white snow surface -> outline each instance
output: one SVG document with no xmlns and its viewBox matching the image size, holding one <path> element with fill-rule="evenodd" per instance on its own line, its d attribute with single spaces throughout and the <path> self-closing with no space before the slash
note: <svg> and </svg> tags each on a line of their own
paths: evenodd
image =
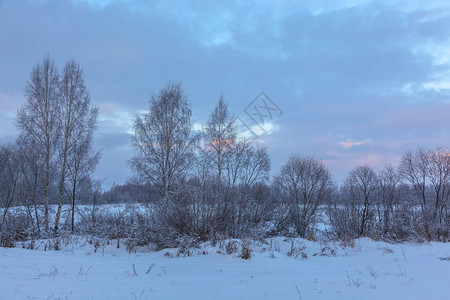
<svg viewBox="0 0 450 300">
<path fill-rule="evenodd" d="M 251 241 L 251 258 L 247 260 L 239 258 L 240 250 L 233 254 L 226 254 L 226 241 L 213 246 L 208 243 L 191 250 L 190 256 L 177 256 L 178 249 L 167 249 L 159 251 L 141 249 L 135 253 L 128 253 L 122 243 L 118 249 L 116 242 L 94 248 L 93 244 L 87 243 L 88 237 L 73 237 L 70 243 L 62 245 L 60 251 L 50 250 L 44 251 L 46 240 L 36 243 L 37 250 L 22 249 L 20 244 L 15 248 L 0 248 L 0 299 L 201 299 L 420 299 L 450 299 L 450 244 L 442 243 L 410 244 L 390 244 L 364 239 L 356 240 L 353 247 L 344 247 L 338 243 L 325 243 L 279 237 L 260 242 Z M 293 244 L 295 248 L 294 255 L 288 255 Z"/>
</svg>

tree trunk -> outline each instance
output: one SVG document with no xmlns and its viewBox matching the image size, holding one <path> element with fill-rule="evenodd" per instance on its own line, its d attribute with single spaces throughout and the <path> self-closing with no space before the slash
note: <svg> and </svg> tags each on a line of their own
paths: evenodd
<svg viewBox="0 0 450 300">
<path fill-rule="evenodd" d="M 77 181 L 75 178 L 74 181 L 72 191 L 72 213 L 71 224 L 71 228 L 72 234 L 74 231 L 74 227 L 75 209 L 76 191 L 76 187 Z"/>
</svg>

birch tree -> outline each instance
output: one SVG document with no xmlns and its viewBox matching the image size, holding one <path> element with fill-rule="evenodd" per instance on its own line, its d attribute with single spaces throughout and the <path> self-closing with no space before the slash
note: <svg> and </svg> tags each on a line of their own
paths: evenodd
<svg viewBox="0 0 450 300">
<path fill-rule="evenodd" d="M 83 72 L 79 65 L 75 61 L 71 60 L 66 64 L 62 74 L 60 85 L 60 100 L 58 103 L 58 110 L 57 119 L 62 136 L 59 145 L 59 174 L 58 204 L 56 213 L 54 229 L 58 231 L 64 195 L 64 189 L 67 179 L 67 171 L 69 163 L 78 163 L 75 161 L 69 162 L 70 158 L 77 160 L 81 160 L 90 153 L 81 151 L 79 149 L 88 145 L 92 139 L 92 135 L 96 127 L 96 120 L 98 113 L 98 108 L 91 105 L 89 93 L 86 87 Z"/>
<path fill-rule="evenodd" d="M 221 185 L 223 177 L 223 172 L 226 171 L 226 167 L 231 157 L 233 146 L 236 139 L 237 129 L 233 117 L 228 110 L 228 106 L 222 96 L 212 112 L 207 122 L 204 132 L 204 140 L 205 144 L 204 155 L 208 156 L 212 166 L 216 173 L 217 182 Z"/>
<path fill-rule="evenodd" d="M 161 198 L 166 197 L 168 193 L 173 191 L 176 184 L 185 178 L 189 171 L 194 158 L 193 152 L 196 139 L 191 133 L 192 125 L 191 117 L 192 113 L 180 84 L 169 84 L 159 92 L 157 96 L 152 97 L 150 104 L 150 108 L 148 112 L 137 116 L 134 121 L 134 129 L 135 133 L 132 138 L 132 146 L 135 152 L 135 155 L 130 162 L 131 166 L 138 175 L 159 188 Z"/>
<path fill-rule="evenodd" d="M 18 111 L 17 125 L 22 135 L 31 141 L 40 151 L 44 157 L 44 221 L 45 231 L 48 232 L 49 226 L 49 202 L 50 188 L 52 177 L 52 169 L 57 148 L 56 147 L 59 137 L 59 131 L 57 118 L 58 110 L 58 100 L 60 95 L 59 82 L 59 74 L 52 60 L 48 56 L 39 64 L 33 68 L 25 88 L 25 94 L 27 98 L 27 102 Z"/>
</svg>

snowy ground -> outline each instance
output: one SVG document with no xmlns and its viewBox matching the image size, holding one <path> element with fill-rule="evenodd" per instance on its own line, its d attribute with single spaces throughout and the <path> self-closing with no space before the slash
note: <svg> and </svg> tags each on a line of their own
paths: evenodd
<svg viewBox="0 0 450 300">
<path fill-rule="evenodd" d="M 45 242 L 36 244 L 38 250 L 0 248 L 0 299 L 214 299 L 431 299 L 450 299 L 450 244 L 439 243 L 394 245 L 362 239 L 356 241 L 354 247 L 344 248 L 338 244 L 327 244 L 297 239 L 276 238 L 263 243 L 252 243 L 252 259 L 245 260 L 238 257 L 240 250 L 233 254 L 226 254 L 226 243 L 214 246 L 204 245 L 199 249 L 192 250 L 191 257 L 177 257 L 177 249 L 129 254 L 122 243 L 118 250 L 115 244 L 100 246 L 94 252 L 94 245 L 80 241 L 63 246 L 61 251 L 44 251 Z"/>
</svg>

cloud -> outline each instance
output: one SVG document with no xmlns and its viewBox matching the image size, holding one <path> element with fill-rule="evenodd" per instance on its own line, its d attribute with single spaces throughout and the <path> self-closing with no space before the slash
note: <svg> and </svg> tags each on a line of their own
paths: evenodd
<svg viewBox="0 0 450 300">
<path fill-rule="evenodd" d="M 354 146 L 360 146 L 369 142 L 371 141 L 369 140 L 366 140 L 362 141 L 353 141 L 355 142 L 349 141 L 343 141 L 339 142 L 339 145 L 346 149 L 350 148 Z"/>
<path fill-rule="evenodd" d="M 263 138 L 271 153 L 275 170 L 293 152 L 335 160 L 326 153 L 343 153 L 354 156 L 333 165 L 337 172 L 366 161 L 390 161 L 407 149 L 422 146 L 449 145 L 450 138 L 448 118 L 449 89 L 450 9 L 447 1 L 381 1 L 359 0 L 331 1 L 229 1 L 225 2 L 195 1 L 70 0 L 64 1 L 47 0 L 25 1 L 4 0 L 0 2 L 0 35 L 4 42 L 0 48 L 0 136 L 9 135 L 14 129 L 12 124 L 14 111 L 23 103 L 23 89 L 33 66 L 49 53 L 60 68 L 68 59 L 73 58 L 83 67 L 93 102 L 100 106 L 99 126 L 96 140 L 105 149 L 99 175 L 123 179 L 128 171 L 125 161 L 132 150 L 127 142 L 134 115 L 147 109 L 149 97 L 169 82 L 181 82 L 192 108 L 197 128 L 207 119 L 222 93 L 229 104 L 230 110 L 238 116 L 243 115 L 245 107 L 263 90 L 283 111 L 283 115 L 262 131 L 266 132 Z"/>
<path fill-rule="evenodd" d="M 105 115 L 107 114 L 100 114 L 98 120 L 100 128 L 102 128 L 98 130 L 103 133 L 108 133 L 125 132 L 133 135 L 133 121 L 134 117 L 130 112 L 124 111 L 118 111 L 111 114 Z"/>
</svg>

